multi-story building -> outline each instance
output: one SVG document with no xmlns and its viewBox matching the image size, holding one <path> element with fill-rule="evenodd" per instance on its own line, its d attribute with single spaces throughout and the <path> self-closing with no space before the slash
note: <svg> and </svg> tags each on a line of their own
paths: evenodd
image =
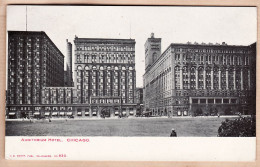
<svg viewBox="0 0 260 167">
<path fill-rule="evenodd" d="M 145 59 L 144 90 L 145 108 L 150 111 L 152 115 L 179 116 L 194 115 L 233 114 L 239 112 L 243 114 L 250 114 L 255 113 L 256 87 L 256 44 L 245 46 L 240 46 L 228 45 L 224 42 L 221 44 L 189 43 L 184 44 L 172 43 L 161 55 L 161 38 L 156 38 L 152 35 L 147 40 L 145 46 Z"/>
<path fill-rule="evenodd" d="M 43 95 L 41 93 L 42 88 L 48 86 L 64 86 L 64 56 L 48 36 L 45 32 L 12 31 L 8 31 L 8 67 L 7 98 L 7 109 L 10 116 L 20 117 L 26 113 L 23 111 L 33 111 L 33 105 L 41 104 L 41 99 Z"/>
<path fill-rule="evenodd" d="M 135 91 L 136 84 L 135 59 L 135 40 L 131 39 L 105 39 L 75 38 L 74 83 L 72 77 L 72 44 L 67 39 L 67 61 L 65 75 L 64 72 L 64 57 L 61 53 L 44 32 L 9 32 L 8 58 L 9 62 L 8 67 L 7 114 L 9 118 L 13 116 L 17 118 L 29 116 L 55 116 L 60 117 L 72 115 L 78 117 L 109 116 L 131 116 L 136 114 Z"/>
<path fill-rule="evenodd" d="M 142 87 L 138 87 L 137 89 L 136 87 L 136 94 L 135 92 L 136 101 L 135 101 L 137 105 L 137 115 L 142 115 L 143 111 L 143 106 L 144 108 L 143 103 L 143 88 Z"/>
<path fill-rule="evenodd" d="M 79 105 L 75 109 L 77 113 L 86 112 L 93 112 L 99 116 L 104 114 L 108 116 L 127 115 L 135 115 L 136 111 L 136 103 L 134 102 L 136 82 L 135 59 L 135 39 L 107 39 L 85 38 L 81 38 L 75 37 L 74 44 L 75 42 L 74 78 L 74 82 L 76 90 L 75 95 L 72 102 Z"/>
</svg>

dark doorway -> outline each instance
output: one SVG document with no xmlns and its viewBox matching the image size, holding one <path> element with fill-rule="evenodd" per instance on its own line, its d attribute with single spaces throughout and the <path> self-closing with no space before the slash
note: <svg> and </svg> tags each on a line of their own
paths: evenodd
<svg viewBox="0 0 260 167">
<path fill-rule="evenodd" d="M 226 110 L 225 108 L 224 114 L 227 115 L 232 115 L 232 111 L 231 108 L 227 108 Z"/>
<path fill-rule="evenodd" d="M 110 109 L 111 110 L 110 108 L 103 108 L 101 112 L 101 116 L 104 117 L 110 117 L 111 113 Z"/>
</svg>

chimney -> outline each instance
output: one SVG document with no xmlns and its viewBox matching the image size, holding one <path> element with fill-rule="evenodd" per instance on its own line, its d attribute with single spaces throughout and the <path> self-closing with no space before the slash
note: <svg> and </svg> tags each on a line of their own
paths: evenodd
<svg viewBox="0 0 260 167">
<path fill-rule="evenodd" d="M 154 38 L 154 33 L 151 33 L 151 38 Z"/>
</svg>

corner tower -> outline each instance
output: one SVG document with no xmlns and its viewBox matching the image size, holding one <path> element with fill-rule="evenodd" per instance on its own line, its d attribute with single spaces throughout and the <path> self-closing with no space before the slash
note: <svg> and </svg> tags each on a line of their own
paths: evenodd
<svg viewBox="0 0 260 167">
<path fill-rule="evenodd" d="M 151 37 L 147 39 L 147 40 L 145 44 L 145 70 L 147 71 L 152 64 L 158 59 L 161 54 L 161 38 L 156 38 L 154 37 L 154 33 L 151 33 Z"/>
</svg>

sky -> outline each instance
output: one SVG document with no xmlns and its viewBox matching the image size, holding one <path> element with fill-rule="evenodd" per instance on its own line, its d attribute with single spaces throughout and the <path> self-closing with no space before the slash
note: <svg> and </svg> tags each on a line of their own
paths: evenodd
<svg viewBox="0 0 260 167">
<path fill-rule="evenodd" d="M 128 6 L 69 6 L 27 6 L 27 31 L 44 31 L 66 57 L 66 39 L 72 42 L 74 51 L 74 41 L 75 35 L 81 38 L 106 38 L 135 39 L 136 43 L 136 81 L 137 88 L 143 86 L 143 75 L 145 71 L 145 61 L 144 44 L 152 32 L 154 33 L 156 38 L 162 38 L 162 52 L 172 43 L 185 43 L 189 42 L 208 43 L 220 43 L 225 42 L 230 45 L 249 45 L 257 41 L 257 9 L 254 7 L 176 7 Z M 18 6 L 13 5 L 7 7 L 7 31 L 26 31 L 26 7 L 22 5 Z"/>
</svg>

